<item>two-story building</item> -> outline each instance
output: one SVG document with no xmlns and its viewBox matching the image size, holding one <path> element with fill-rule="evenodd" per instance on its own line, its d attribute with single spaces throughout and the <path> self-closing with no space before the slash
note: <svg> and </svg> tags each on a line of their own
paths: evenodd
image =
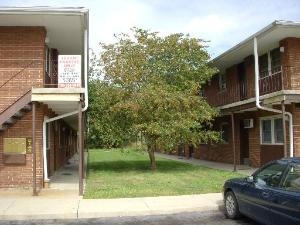
<svg viewBox="0 0 300 225">
<path fill-rule="evenodd" d="M 222 143 L 202 144 L 194 150 L 194 157 L 202 159 L 229 163 L 246 164 L 257 167 L 269 161 L 286 156 L 300 156 L 300 23 L 287 21 L 276 21 L 214 59 L 213 64 L 220 70 L 203 89 L 203 95 L 212 106 L 217 107 L 220 111 L 220 116 L 214 121 L 214 129 L 221 132 Z"/>
<path fill-rule="evenodd" d="M 33 7 L 29 8 L 0 8 L 0 134 L 0 188 L 20 187 L 25 188 L 32 188 L 34 195 L 49 182 L 51 175 L 65 163 L 77 152 L 80 156 L 79 171 L 79 193 L 83 194 L 83 147 L 84 113 L 88 106 L 87 84 L 88 62 L 88 10 L 84 8 L 68 8 Z"/>
</svg>

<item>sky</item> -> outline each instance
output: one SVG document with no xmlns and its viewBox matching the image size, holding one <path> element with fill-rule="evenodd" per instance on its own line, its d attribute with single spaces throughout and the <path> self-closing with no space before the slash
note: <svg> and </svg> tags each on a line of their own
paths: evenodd
<svg viewBox="0 0 300 225">
<path fill-rule="evenodd" d="M 152 31 L 158 32 L 162 35 L 167 35 L 173 33 L 179 33 L 190 34 L 191 37 L 199 38 L 209 42 L 207 50 L 213 59 L 258 31 L 271 23 L 275 20 L 284 20 L 300 22 L 300 0 L 196 0 L 91 0 L 50 0 L 46 1 L 36 0 L 0 0 L 0 7 L 7 6 L 25 7 L 36 6 L 69 7 L 87 7 L 90 11 L 90 47 L 97 52 L 100 48 L 98 42 L 111 43 L 115 41 L 114 34 L 118 34 L 122 32 L 128 33 L 130 29 L 134 26 Z"/>
</svg>

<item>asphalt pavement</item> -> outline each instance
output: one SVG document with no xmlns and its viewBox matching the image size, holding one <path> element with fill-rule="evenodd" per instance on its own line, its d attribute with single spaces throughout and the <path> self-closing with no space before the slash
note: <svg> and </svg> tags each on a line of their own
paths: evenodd
<svg viewBox="0 0 300 225">
<path fill-rule="evenodd" d="M 154 215 L 144 216 L 137 216 L 115 217 L 107 217 L 87 219 L 68 219 L 50 220 L 52 219 L 44 220 L 15 221 L 4 221 L 2 224 L 0 220 L 1 225 L 61 225 L 257 225 L 259 224 L 248 218 L 244 217 L 240 219 L 236 220 L 226 219 L 224 215 L 219 211 L 214 211 L 212 212 L 187 212 L 175 214 Z"/>
</svg>

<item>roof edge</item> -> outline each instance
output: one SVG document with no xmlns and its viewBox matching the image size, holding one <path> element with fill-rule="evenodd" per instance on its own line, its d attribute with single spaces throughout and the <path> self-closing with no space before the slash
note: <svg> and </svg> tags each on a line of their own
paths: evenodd
<svg viewBox="0 0 300 225">
<path fill-rule="evenodd" d="M 211 60 L 213 61 L 211 62 L 217 61 L 222 58 L 234 51 L 239 49 L 240 48 L 244 45 L 248 44 L 254 37 L 257 37 L 259 40 L 259 37 L 274 29 L 275 27 L 280 26 L 300 26 L 300 22 L 291 21 L 279 20 L 275 20 L 275 21 L 268 25 L 252 35 L 247 38 L 243 41 L 232 47 L 215 58 Z"/>
<path fill-rule="evenodd" d="M 59 7 L 41 6 L 36 6 L 32 7 L 0 7 L 0 13 L 5 14 L 28 14 L 26 13 L 35 14 L 45 13 L 58 14 L 84 14 L 88 13 L 89 10 L 87 8 L 83 7 Z"/>
</svg>

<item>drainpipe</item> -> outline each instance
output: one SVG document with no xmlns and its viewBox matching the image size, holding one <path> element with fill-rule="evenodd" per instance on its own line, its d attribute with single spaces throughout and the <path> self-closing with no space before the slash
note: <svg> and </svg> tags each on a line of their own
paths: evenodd
<svg viewBox="0 0 300 225">
<path fill-rule="evenodd" d="M 88 37 L 88 29 L 87 27 L 84 31 L 84 83 L 85 87 L 84 92 L 84 108 L 82 108 L 82 112 L 86 111 L 88 107 Z M 44 170 L 44 181 L 48 182 L 49 180 L 48 176 L 47 163 L 46 144 L 46 124 L 51 122 L 57 120 L 73 115 L 80 113 L 77 109 L 76 111 L 71 112 L 45 120 L 43 122 L 43 152 L 44 158 L 43 156 Z M 87 20 L 87 25 L 88 23 L 88 14 L 86 18 Z"/>
<path fill-rule="evenodd" d="M 260 105 L 259 94 L 259 66 L 258 61 L 257 42 L 257 37 L 254 37 L 254 50 L 255 68 L 255 91 L 256 107 L 259 109 L 263 110 L 280 114 L 284 113 L 280 110 L 275 109 L 266 107 Z M 285 112 L 285 116 L 286 114 L 289 118 L 289 129 L 290 147 L 290 157 L 293 157 L 293 117 L 291 113 L 289 112 Z"/>
</svg>

